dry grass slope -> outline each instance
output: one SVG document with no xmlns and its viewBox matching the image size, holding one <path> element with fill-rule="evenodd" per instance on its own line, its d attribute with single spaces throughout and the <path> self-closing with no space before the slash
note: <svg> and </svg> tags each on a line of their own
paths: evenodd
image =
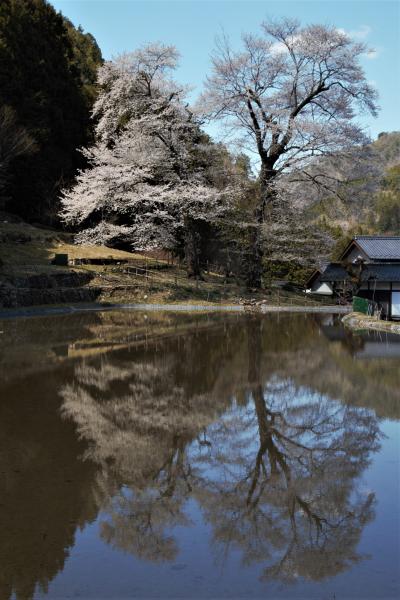
<svg viewBox="0 0 400 600">
<path fill-rule="evenodd" d="M 139 302 L 156 303 L 233 304 L 238 303 L 240 298 L 260 300 L 266 298 L 269 304 L 320 306 L 321 302 L 307 298 L 303 294 L 275 289 L 249 292 L 238 282 L 231 279 L 226 280 L 221 274 L 210 272 L 205 274 L 204 281 L 195 281 L 187 278 L 185 270 L 180 265 L 169 265 L 165 262 L 141 255 L 101 246 L 87 246 L 75 245 L 71 234 L 20 222 L 14 222 L 6 215 L 0 215 L 0 278 L 26 276 L 45 273 L 49 275 L 62 272 L 89 272 L 93 278 L 87 285 L 102 290 L 97 301 L 119 303 L 134 303 Z M 67 254 L 70 260 L 83 259 L 113 259 L 121 264 L 101 265 L 85 264 L 66 267 L 52 265 L 51 262 L 56 253 Z"/>
</svg>

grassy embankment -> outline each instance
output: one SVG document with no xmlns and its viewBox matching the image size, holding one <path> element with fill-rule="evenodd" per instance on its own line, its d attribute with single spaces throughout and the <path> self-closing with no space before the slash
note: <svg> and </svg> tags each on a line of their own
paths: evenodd
<svg viewBox="0 0 400 600">
<path fill-rule="evenodd" d="M 71 234 L 34 226 L 18 222 L 6 222 L 6 217 L 2 217 L 0 223 L 0 280 L 5 278 L 43 274 L 49 275 L 62 272 L 90 272 L 92 278 L 87 285 L 99 288 L 100 293 L 96 301 L 112 303 L 152 303 L 235 304 L 242 298 L 266 299 L 270 305 L 319 305 L 326 302 L 307 298 L 302 294 L 274 288 L 257 292 L 248 292 L 237 282 L 232 279 L 225 280 L 224 276 L 218 273 L 209 272 L 204 274 L 204 281 L 195 281 L 187 278 L 185 270 L 181 266 L 141 255 L 117 250 L 102 246 L 87 246 L 75 245 Z M 51 261 L 56 253 L 67 253 L 70 260 L 85 259 L 113 259 L 121 262 L 117 264 L 101 265 L 87 264 L 64 267 L 52 265 Z"/>
</svg>

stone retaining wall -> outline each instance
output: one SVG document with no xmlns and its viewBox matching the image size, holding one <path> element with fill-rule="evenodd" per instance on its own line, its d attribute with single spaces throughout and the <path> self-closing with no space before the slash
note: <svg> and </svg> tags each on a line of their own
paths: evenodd
<svg viewBox="0 0 400 600">
<path fill-rule="evenodd" d="M 93 287 L 84 287 L 94 277 L 89 273 L 78 273 L 72 272 L 62 272 L 51 274 L 41 273 L 29 276 L 8 276 L 0 278 L 0 308 L 12 308 L 37 305 L 70 303 L 81 302 L 90 302 L 95 300 L 99 295 L 102 289 Z"/>
<path fill-rule="evenodd" d="M 371 317 L 361 313 L 353 312 L 342 317 L 342 321 L 345 326 L 355 331 L 366 330 L 373 330 L 382 331 L 390 333 L 400 334 L 400 322 L 387 321 L 379 320 L 374 317 Z"/>
</svg>

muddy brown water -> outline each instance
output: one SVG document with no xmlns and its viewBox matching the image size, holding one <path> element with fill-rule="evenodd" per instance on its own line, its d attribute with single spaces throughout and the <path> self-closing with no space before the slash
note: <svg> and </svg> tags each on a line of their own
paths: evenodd
<svg viewBox="0 0 400 600">
<path fill-rule="evenodd" d="M 375 333 L 354 335 L 342 327 L 339 316 L 318 314 L 180 314 L 109 311 L 94 313 L 3 320 L 0 327 L 0 599 L 248 598 L 385 599 L 400 597 L 400 510 L 399 429 L 400 407 L 400 336 Z"/>
</svg>

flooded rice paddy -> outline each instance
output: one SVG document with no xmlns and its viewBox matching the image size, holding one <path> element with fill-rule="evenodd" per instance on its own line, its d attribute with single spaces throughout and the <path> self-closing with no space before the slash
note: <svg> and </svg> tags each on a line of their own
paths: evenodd
<svg viewBox="0 0 400 600">
<path fill-rule="evenodd" d="M 119 311 L 0 321 L 0 599 L 196 598 L 385 599 L 400 597 L 399 569 L 400 549 L 399 509 L 400 503 L 399 440 L 400 396 L 400 336 L 380 334 L 350 334 L 340 325 L 340 317 L 307 314 L 259 315 L 143 313 Z"/>
</svg>

